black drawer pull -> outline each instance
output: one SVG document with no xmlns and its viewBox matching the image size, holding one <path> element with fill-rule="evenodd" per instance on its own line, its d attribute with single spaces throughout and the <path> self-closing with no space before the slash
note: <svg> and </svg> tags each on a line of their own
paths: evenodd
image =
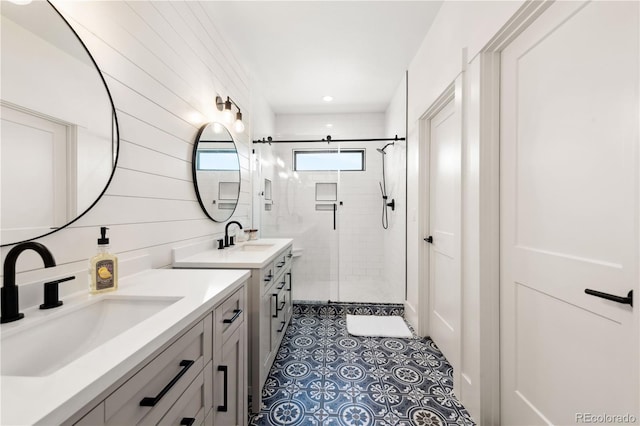
<svg viewBox="0 0 640 426">
<path fill-rule="evenodd" d="M 280 329 L 277 330 L 277 332 L 282 332 L 284 330 L 286 322 L 285 321 L 281 321 L 281 325 Z"/>
<path fill-rule="evenodd" d="M 286 284 L 287 283 L 283 280 L 280 284 L 281 285 L 276 287 L 277 289 L 278 290 L 279 290 L 283 289 Z"/>
<path fill-rule="evenodd" d="M 276 308 L 276 312 L 278 312 L 284 309 L 286 305 L 286 301 L 283 301 L 280 306 Z"/>
<path fill-rule="evenodd" d="M 267 282 L 271 281 L 273 277 L 273 276 L 274 275 L 270 274 L 266 276 L 265 275 L 264 281 Z"/>
<path fill-rule="evenodd" d="M 186 418 L 182 418 L 180 424 L 182 426 L 192 426 L 194 423 L 196 419 L 194 418 L 190 418 L 184 417 Z"/>
<path fill-rule="evenodd" d="M 288 253 L 287 257 L 290 258 L 294 257 L 293 256 L 292 253 Z"/>
<path fill-rule="evenodd" d="M 182 360 L 179 365 L 183 368 L 161 391 L 156 397 L 146 397 L 141 400 L 139 404 L 141 406 L 150 407 L 154 407 L 170 390 L 180 379 L 195 362 L 192 360 Z"/>
<path fill-rule="evenodd" d="M 585 293 L 594 296 L 617 302 L 623 304 L 627 304 L 633 306 L 633 290 L 629 291 L 627 297 L 622 297 L 594 290 L 589 289 L 585 289 Z"/>
<path fill-rule="evenodd" d="M 292 290 L 292 274 L 293 273 L 289 272 L 285 274 L 289 277 L 289 286 L 287 290 L 285 291 L 291 292 Z"/>
<path fill-rule="evenodd" d="M 218 411 L 223 412 L 228 412 L 228 367 L 220 365 L 217 370 L 223 372 L 223 405 L 219 405 L 217 408 Z"/>
<path fill-rule="evenodd" d="M 282 268 L 285 264 L 287 262 L 283 261 L 281 262 L 276 265 L 278 268 Z"/>
<path fill-rule="evenodd" d="M 243 311 L 240 309 L 236 309 L 232 312 L 234 312 L 234 315 L 229 319 L 224 319 L 223 322 L 228 324 L 232 323 L 241 315 Z"/>
<path fill-rule="evenodd" d="M 275 303 L 276 309 L 275 314 L 272 315 L 273 318 L 277 318 L 278 314 L 278 295 L 277 293 L 273 293 L 272 296 L 273 298 L 275 295 Z"/>
</svg>

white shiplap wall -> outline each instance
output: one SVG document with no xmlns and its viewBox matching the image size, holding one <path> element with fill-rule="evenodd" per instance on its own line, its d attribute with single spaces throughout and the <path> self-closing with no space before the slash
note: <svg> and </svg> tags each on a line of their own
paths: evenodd
<svg viewBox="0 0 640 426">
<path fill-rule="evenodd" d="M 249 77 L 216 29 L 209 14 L 198 2 L 108 1 L 56 1 L 55 5 L 79 34 L 101 69 L 111 92 L 118 116 L 120 135 L 120 155 L 114 178 L 105 195 L 86 215 L 68 228 L 38 240 L 52 250 L 59 267 L 46 273 L 50 277 L 85 268 L 87 260 L 94 255 L 100 225 L 110 227 L 111 250 L 125 260 L 149 252 L 153 268 L 170 266 L 172 247 L 215 237 L 224 232 L 224 224 L 211 222 L 200 209 L 193 187 L 191 175 L 191 160 L 193 141 L 200 126 L 207 121 L 221 119 L 214 102 L 216 94 L 230 96 L 240 106 L 247 127 L 243 135 L 235 135 L 240 157 L 242 179 L 240 201 L 233 218 L 247 226 L 251 225 L 251 185 L 250 170 L 251 142 L 251 94 Z M 30 282 L 43 276 L 42 264 L 35 254 L 26 251 L 18 261 L 18 283 Z M 86 276 L 76 279 L 86 286 Z M 2 248 L 2 261 L 9 249 Z"/>
</svg>

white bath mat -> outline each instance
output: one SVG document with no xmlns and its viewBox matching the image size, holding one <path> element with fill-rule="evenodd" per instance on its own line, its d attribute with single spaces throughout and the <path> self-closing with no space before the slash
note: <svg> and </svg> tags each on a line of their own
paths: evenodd
<svg viewBox="0 0 640 426">
<path fill-rule="evenodd" d="M 412 337 L 412 334 L 401 316 L 353 315 L 346 314 L 347 325 L 347 329 L 350 334 L 358 336 L 377 337 L 391 337 L 408 338 Z"/>
</svg>

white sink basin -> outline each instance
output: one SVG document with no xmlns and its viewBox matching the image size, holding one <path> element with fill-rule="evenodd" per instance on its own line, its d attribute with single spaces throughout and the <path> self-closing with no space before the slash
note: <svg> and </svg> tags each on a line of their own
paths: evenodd
<svg viewBox="0 0 640 426">
<path fill-rule="evenodd" d="M 244 251 L 264 251 L 269 249 L 273 247 L 275 245 L 273 244 L 269 244 L 263 243 L 265 244 L 257 243 L 246 243 L 239 247 L 239 250 Z"/>
<path fill-rule="evenodd" d="M 81 305 L 57 308 L 61 311 L 36 321 L 32 324 L 2 333 L 0 344 L 1 352 L 1 367 L 0 372 L 2 376 L 22 376 L 39 377 L 49 375 L 169 306 L 180 298 L 154 297 L 129 297 L 107 296 Z"/>
</svg>

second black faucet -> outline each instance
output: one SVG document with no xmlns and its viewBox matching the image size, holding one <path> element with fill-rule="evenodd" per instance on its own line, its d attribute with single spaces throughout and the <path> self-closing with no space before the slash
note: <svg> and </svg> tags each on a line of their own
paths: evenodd
<svg viewBox="0 0 640 426">
<path fill-rule="evenodd" d="M 224 246 L 227 247 L 234 244 L 230 244 L 229 238 L 229 234 L 228 232 L 230 225 L 235 224 L 241 229 L 243 229 L 242 225 L 239 222 L 235 221 L 230 221 L 226 224 L 225 229 L 225 231 Z"/>
</svg>

